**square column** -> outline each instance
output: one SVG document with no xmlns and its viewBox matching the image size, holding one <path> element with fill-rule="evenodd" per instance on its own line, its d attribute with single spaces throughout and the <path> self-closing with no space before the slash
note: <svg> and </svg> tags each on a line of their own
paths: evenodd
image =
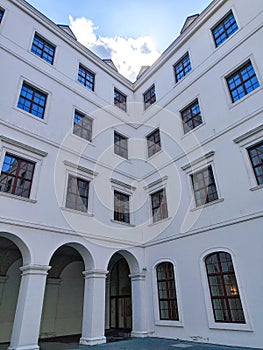
<svg viewBox="0 0 263 350">
<path fill-rule="evenodd" d="M 41 319 L 45 288 L 48 271 L 51 267 L 50 266 L 36 265 L 29 265 L 19 268 L 22 272 L 21 280 L 17 304 L 10 345 L 8 350 L 39 350 L 38 342 Z"/>
<path fill-rule="evenodd" d="M 146 277 L 144 273 L 139 273 L 128 276 L 131 278 L 132 296 L 132 315 L 133 325 L 131 335 L 133 337 L 148 337 L 147 322 L 146 313 L 147 311 L 145 307 L 146 300 L 145 283 L 145 277 Z"/>
<path fill-rule="evenodd" d="M 94 345 L 104 343 L 106 342 L 106 337 L 104 336 L 105 330 L 105 292 L 106 276 L 109 271 L 99 270 L 90 270 L 82 272 L 85 279 L 84 296 L 83 314 L 82 329 L 82 336 L 80 340 L 80 345 Z"/>
</svg>

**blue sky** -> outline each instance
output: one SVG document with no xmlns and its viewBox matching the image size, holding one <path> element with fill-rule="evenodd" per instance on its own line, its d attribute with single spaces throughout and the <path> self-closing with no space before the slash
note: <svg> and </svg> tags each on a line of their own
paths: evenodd
<svg viewBox="0 0 263 350">
<path fill-rule="evenodd" d="M 163 52 L 179 34 L 182 27 L 187 16 L 202 12 L 209 4 L 212 0 L 109 0 L 29 0 L 28 2 L 53 21 L 58 24 L 69 24 L 80 42 L 81 42 L 97 54 L 102 58 L 112 58 L 119 71 L 133 82 L 139 69 L 140 65 L 152 64 L 159 54 Z"/>
</svg>

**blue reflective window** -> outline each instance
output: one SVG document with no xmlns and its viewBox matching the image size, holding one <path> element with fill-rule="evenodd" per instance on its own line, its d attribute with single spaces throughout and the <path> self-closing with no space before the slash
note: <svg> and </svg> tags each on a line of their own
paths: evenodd
<svg viewBox="0 0 263 350">
<path fill-rule="evenodd" d="M 186 133 L 191 130 L 203 123 L 202 118 L 202 117 L 198 100 L 195 100 L 193 103 L 183 110 L 181 112 L 182 119 L 183 123 L 184 133 Z"/>
<path fill-rule="evenodd" d="M 253 67 L 250 61 L 244 65 L 227 78 L 227 81 L 232 100 L 232 102 L 235 102 L 259 87 L 259 83 Z"/>
<path fill-rule="evenodd" d="M 192 70 L 189 54 L 188 53 L 182 58 L 174 65 L 175 77 L 176 82 L 178 82 Z"/>
<path fill-rule="evenodd" d="M 91 119 L 85 115 L 77 111 L 75 111 L 74 117 L 74 121 L 73 134 L 74 134 L 91 142 L 92 140 L 92 119 Z"/>
<path fill-rule="evenodd" d="M 155 85 L 152 85 L 151 88 L 150 88 L 145 92 L 143 96 L 144 98 L 144 106 L 146 110 L 151 104 L 152 104 L 156 102 L 156 96 L 155 89 Z"/>
<path fill-rule="evenodd" d="M 232 11 L 217 25 L 212 31 L 216 47 L 220 45 L 229 37 L 235 32 L 238 30 L 238 26 L 235 19 L 233 14 Z"/>
<path fill-rule="evenodd" d="M 79 66 L 78 77 L 78 81 L 83 85 L 93 91 L 94 91 L 95 75 L 89 71 L 84 67 L 81 65 Z"/>
<path fill-rule="evenodd" d="M 29 113 L 33 114 L 39 118 L 43 119 L 44 115 L 46 102 L 47 98 L 47 95 L 41 92 L 35 88 L 25 83 L 23 83 L 17 107 L 22 109 Z"/>
<path fill-rule="evenodd" d="M 0 8 L 0 24 L 1 22 L 4 14 L 4 10 Z"/>
<path fill-rule="evenodd" d="M 35 34 L 32 45 L 31 50 L 31 52 L 35 54 L 52 65 L 53 63 L 55 52 L 55 47 L 42 38 L 36 34 Z"/>
</svg>

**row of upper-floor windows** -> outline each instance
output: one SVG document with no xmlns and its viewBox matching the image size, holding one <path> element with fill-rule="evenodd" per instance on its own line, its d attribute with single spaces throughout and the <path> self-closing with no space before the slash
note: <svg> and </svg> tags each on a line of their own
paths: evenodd
<svg viewBox="0 0 263 350">
<path fill-rule="evenodd" d="M 248 64 L 241 67 L 227 77 L 226 78 L 233 103 L 254 89 L 259 86 L 258 81 L 251 63 Z M 214 39 L 215 45 L 217 48 L 234 33 L 239 29 L 232 11 L 229 11 L 215 26 L 211 28 L 212 35 Z M 56 46 L 42 36 L 37 33 L 35 33 L 30 51 L 52 65 L 53 64 L 56 50 Z M 189 73 L 192 69 L 189 53 L 188 52 L 174 64 L 175 82 L 177 83 Z M 83 64 L 79 64 L 78 75 L 78 82 L 94 92 L 95 82 L 95 74 Z M 114 91 L 114 105 L 125 111 L 127 110 L 127 95 L 115 88 Z M 143 94 L 144 108 L 147 109 L 152 104 L 156 102 L 155 84 L 153 85 Z M 1 10 L 1 14 L 0 21 L 4 14 L 4 10 Z"/>
<path fill-rule="evenodd" d="M 3 161 L 0 177 L 0 191 L 25 198 L 30 198 L 30 194 L 33 181 L 35 167 L 36 163 L 26 158 L 22 158 L 10 152 L 6 152 Z M 196 206 L 199 207 L 218 200 L 220 198 L 212 164 L 208 164 L 199 170 L 194 171 L 189 175 Z M 82 176 L 78 176 L 70 174 L 67 180 L 67 186 L 65 206 L 67 208 L 82 212 L 88 212 L 89 206 L 89 200 L 90 180 Z M 168 218 L 168 209 L 165 185 L 150 193 L 151 217 L 154 223 L 164 219 Z M 114 220 L 130 224 L 131 222 L 131 209 L 130 204 L 131 198 L 131 194 L 121 190 L 114 189 Z M 247 147 L 247 152 L 249 161 L 252 168 L 257 185 L 263 185 L 263 141 Z"/>
<path fill-rule="evenodd" d="M 210 303 L 209 307 L 212 307 L 214 322 L 225 323 L 236 323 L 245 324 L 246 321 L 238 285 L 236 275 L 231 256 L 228 252 L 222 251 L 218 251 L 207 255 L 204 259 L 207 281 L 210 297 Z M 159 313 L 159 320 L 181 321 L 181 316 L 179 310 L 178 293 L 177 291 L 178 287 L 175 276 L 174 265 L 168 261 L 160 262 L 156 267 L 156 275 L 158 295 Z"/>
</svg>

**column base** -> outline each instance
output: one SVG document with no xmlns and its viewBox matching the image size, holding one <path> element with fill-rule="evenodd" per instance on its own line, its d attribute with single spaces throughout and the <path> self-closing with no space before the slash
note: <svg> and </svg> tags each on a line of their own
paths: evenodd
<svg viewBox="0 0 263 350">
<path fill-rule="evenodd" d="M 37 345 L 30 345 L 18 346 L 20 345 L 16 346 L 11 346 L 11 344 L 8 348 L 8 350 L 38 350 L 41 348 Z"/>
<path fill-rule="evenodd" d="M 82 345 L 86 345 L 90 346 L 95 345 L 106 343 L 106 337 L 104 336 L 100 338 L 80 338 L 79 344 Z"/>
<path fill-rule="evenodd" d="M 131 333 L 131 337 L 144 338 L 149 336 L 149 333 L 146 331 L 132 331 Z"/>
</svg>

